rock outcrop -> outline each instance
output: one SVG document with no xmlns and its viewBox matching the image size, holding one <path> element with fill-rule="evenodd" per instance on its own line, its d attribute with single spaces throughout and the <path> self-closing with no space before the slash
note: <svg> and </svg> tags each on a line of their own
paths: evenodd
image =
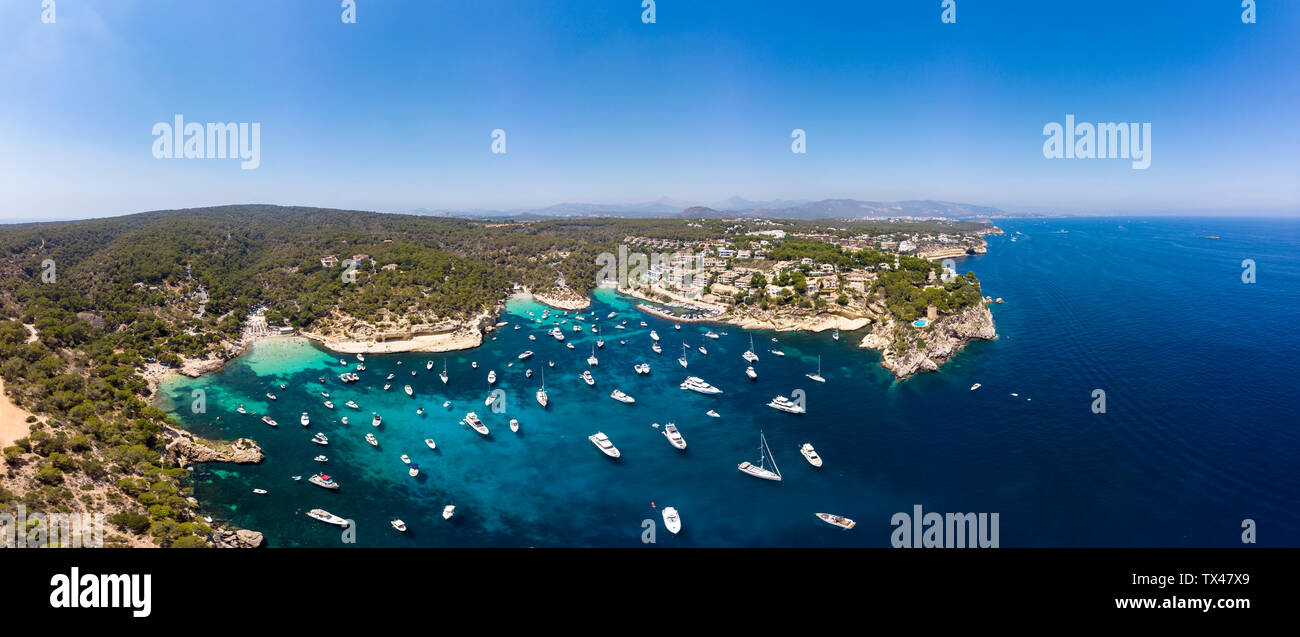
<svg viewBox="0 0 1300 637">
<path fill-rule="evenodd" d="M 941 317 L 923 328 L 914 329 L 909 326 L 900 330 L 898 325 L 891 317 L 880 323 L 860 342 L 861 347 L 879 350 L 882 355 L 881 365 L 901 380 L 922 372 L 935 371 L 945 362 L 966 346 L 969 341 L 976 339 L 992 340 L 997 336 L 991 312 L 985 304 L 981 303 L 956 315 Z M 900 340 L 895 333 L 901 331 L 903 335 Z"/>
<path fill-rule="evenodd" d="M 263 534 L 259 532 L 245 529 L 234 530 L 224 529 L 214 529 L 212 536 L 212 545 L 217 548 L 257 548 L 263 545 L 264 539 Z"/>
<path fill-rule="evenodd" d="M 263 460 L 263 452 L 254 440 L 242 437 L 230 443 L 200 439 L 185 431 L 169 428 L 166 433 L 171 439 L 165 446 L 166 453 L 182 467 L 195 463 L 210 462 L 223 462 L 239 464 L 256 464 Z"/>
</svg>

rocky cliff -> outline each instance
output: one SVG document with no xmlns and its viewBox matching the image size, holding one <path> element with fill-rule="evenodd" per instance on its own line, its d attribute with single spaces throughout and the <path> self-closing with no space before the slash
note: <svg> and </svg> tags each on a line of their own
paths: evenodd
<svg viewBox="0 0 1300 637">
<path fill-rule="evenodd" d="M 901 380 L 921 372 L 935 371 L 973 339 L 993 340 L 997 336 L 991 312 L 983 302 L 958 314 L 939 318 L 922 329 L 909 326 L 901 326 L 890 317 L 879 323 L 861 340 L 860 347 L 879 350 L 882 355 L 881 365 Z"/>
<path fill-rule="evenodd" d="M 185 431 L 169 428 L 167 434 L 171 439 L 165 446 L 166 454 L 175 460 L 179 466 L 184 467 L 194 463 L 209 462 L 224 462 L 240 464 L 251 464 L 260 463 L 263 459 L 263 452 L 254 440 L 242 438 L 229 442 L 202 440 Z"/>
</svg>

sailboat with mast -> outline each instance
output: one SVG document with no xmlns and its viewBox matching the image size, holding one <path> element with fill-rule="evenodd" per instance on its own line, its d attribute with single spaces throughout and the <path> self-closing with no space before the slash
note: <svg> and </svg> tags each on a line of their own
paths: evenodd
<svg viewBox="0 0 1300 637">
<path fill-rule="evenodd" d="M 686 358 L 687 346 L 684 342 L 682 345 L 682 354 L 678 361 L 680 365 L 684 368 L 688 368 L 688 363 Z"/>
<path fill-rule="evenodd" d="M 447 369 L 447 363 L 444 358 L 444 368 L 439 376 L 444 385 L 448 384 L 449 379 Z"/>
<path fill-rule="evenodd" d="M 542 382 L 542 386 L 536 391 L 536 400 L 543 408 L 547 407 L 549 400 L 547 393 L 545 389 L 544 370 L 546 368 L 542 368 L 541 374 Z"/>
<path fill-rule="evenodd" d="M 595 354 L 594 349 L 595 351 L 595 346 L 593 345 L 591 355 L 588 357 L 587 361 L 589 365 L 594 366 L 598 365 L 598 360 Z"/>
<path fill-rule="evenodd" d="M 750 345 L 749 349 L 742 354 L 742 358 L 750 363 L 758 362 L 759 358 L 754 352 L 753 342 L 752 335 L 750 335 Z"/>
<path fill-rule="evenodd" d="M 821 375 L 821 365 L 820 360 L 822 356 L 818 355 L 818 369 L 816 373 L 810 373 L 806 374 L 807 377 L 817 382 L 825 383 L 826 379 Z"/>
<path fill-rule="evenodd" d="M 782 477 L 769 448 L 764 435 L 760 430 L 760 463 L 756 466 L 750 462 L 746 461 L 739 464 L 738 468 L 741 472 L 757 478 L 772 481 L 781 481 Z M 771 470 L 765 466 L 769 461 L 772 465 Z"/>
</svg>

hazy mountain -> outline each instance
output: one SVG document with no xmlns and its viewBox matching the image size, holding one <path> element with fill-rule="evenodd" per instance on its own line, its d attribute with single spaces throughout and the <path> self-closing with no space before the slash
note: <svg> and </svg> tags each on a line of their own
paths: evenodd
<svg viewBox="0 0 1300 637">
<path fill-rule="evenodd" d="M 758 208 L 745 211 L 746 216 L 798 219 L 906 217 L 938 217 L 956 219 L 963 219 L 1004 216 L 1005 212 L 997 208 L 961 203 L 927 200 L 915 200 L 892 202 L 870 202 L 847 199 L 827 199 L 819 201 L 778 208 Z"/>
<path fill-rule="evenodd" d="M 628 204 L 560 203 L 542 208 L 497 210 L 473 210 L 419 209 L 400 211 L 408 214 L 481 218 L 504 217 L 519 220 L 534 220 L 554 218 L 613 217 L 672 217 L 695 218 L 759 217 L 798 219 L 907 217 L 934 217 L 965 219 L 1007 216 L 1006 212 L 996 208 L 970 204 L 928 200 L 915 200 L 892 202 L 871 202 L 848 199 L 827 199 L 813 202 L 786 200 L 754 201 L 734 196 L 720 202 L 704 205 L 694 202 L 662 198 L 647 202 Z"/>
</svg>

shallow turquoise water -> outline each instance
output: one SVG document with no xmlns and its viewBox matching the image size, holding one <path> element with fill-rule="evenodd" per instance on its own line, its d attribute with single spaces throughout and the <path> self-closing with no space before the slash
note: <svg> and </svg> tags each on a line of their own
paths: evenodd
<svg viewBox="0 0 1300 637">
<path fill-rule="evenodd" d="M 202 436 L 257 438 L 268 457 L 258 466 L 205 465 L 195 471 L 197 495 L 212 515 L 264 532 L 272 546 L 339 546 L 340 531 L 301 515 L 316 506 L 357 522 L 357 546 L 641 546 L 643 518 L 657 522 L 657 546 L 889 546 L 891 515 L 920 503 L 927 512 L 999 512 L 1002 546 L 1238 546 L 1242 518 L 1256 519 L 1263 545 L 1300 545 L 1295 468 L 1300 440 L 1292 424 L 1300 346 L 1286 325 L 1300 307 L 1300 233 L 1294 220 L 1148 219 L 1002 220 L 1010 235 L 990 238 L 990 254 L 958 262 L 982 278 L 985 294 L 1008 300 L 992 307 L 1001 338 L 973 344 L 940 371 L 898 383 L 878 365 L 878 354 L 856 347 L 862 333 L 779 334 L 754 331 L 759 381 L 744 377 L 748 332 L 725 325 L 673 325 L 633 309 L 637 302 L 600 289 L 590 310 L 605 330 L 594 389 L 579 379 L 595 336 L 562 326 L 572 351 L 545 334 L 551 326 L 526 322 L 544 306 L 512 300 L 501 319 L 512 323 L 477 350 L 446 354 L 368 355 L 362 382 L 349 387 L 337 382 L 340 356 L 297 340 L 267 340 L 214 375 L 166 384 L 167 408 Z M 764 431 L 785 479 L 779 485 L 739 474 L 736 463 L 757 460 L 758 431 Z M 804 390 L 809 413 L 792 416 L 763 406 L 772 396 Z M 552 406 L 544 411 L 532 398 L 541 378 L 524 379 L 524 368 L 539 370 L 551 359 L 546 378 Z M 488 368 L 497 370 L 507 412 L 485 410 Z M 677 389 L 685 375 L 699 375 L 725 392 L 711 398 Z M 685 453 L 673 449 L 651 423 L 676 422 L 689 444 Z M 603 457 L 586 438 L 605 431 L 624 454 L 618 463 Z M 817 510 L 856 518 L 858 528 L 841 532 L 814 519 Z M 684 522 L 680 536 L 665 533 L 658 512 L 676 506 Z M 336 493 L 308 484 L 304 478 L 322 468 L 343 485 Z M 493 430 L 485 439 L 457 422 L 471 409 Z M 826 461 L 820 471 L 806 464 L 796 447 L 810 440 Z M 1257 260 L 1259 281 L 1249 286 L 1239 280 L 1242 258 Z M 207 391 L 208 413 L 189 414 L 194 388 Z M 1107 414 L 1093 414 L 1093 391 L 1106 391 Z M 631 407 L 608 398 L 615 386 L 638 399 Z M 682 341 L 690 344 L 689 371 L 675 363 Z M 650 352 L 650 328 L 663 337 L 664 356 Z M 419 479 L 407 477 L 404 452 L 422 467 Z M 820 354 L 825 385 L 808 380 Z M 308 442 L 316 430 L 330 436 L 327 448 Z M 445 360 L 452 380 L 445 388 L 436 376 Z M 439 517 L 445 503 L 458 506 L 452 522 Z M 396 516 L 411 528 L 401 535 L 387 524 Z M 650 362 L 650 376 L 635 375 L 632 364 Z M 259 421 L 267 410 L 281 424 L 276 430 Z M 335 410 L 323 408 L 321 390 L 331 391 Z M 297 424 L 303 410 L 312 414 L 310 431 Z M 384 415 L 381 429 L 368 424 L 372 410 Z M 362 440 L 372 430 L 382 443 L 374 449 Z M 717 341 L 701 337 L 709 329 L 728 333 Z M 521 364 L 514 357 L 528 348 L 537 355 Z M 380 389 L 390 371 L 397 374 L 390 391 Z M 505 425 L 511 417 L 523 424 L 517 435 Z M 325 467 L 311 460 L 318 452 L 330 456 Z M 241 402 L 257 416 L 234 412 Z M 400 390 L 410 381 L 414 399 Z"/>
</svg>

